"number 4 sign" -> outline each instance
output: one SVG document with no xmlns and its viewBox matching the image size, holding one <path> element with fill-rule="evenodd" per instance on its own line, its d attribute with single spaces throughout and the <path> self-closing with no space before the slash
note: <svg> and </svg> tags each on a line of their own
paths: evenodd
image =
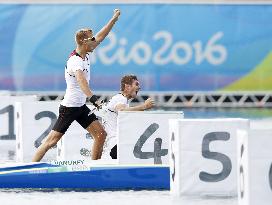
<svg viewBox="0 0 272 205">
<path fill-rule="evenodd" d="M 169 157 L 168 154 L 169 139 L 168 138 L 168 119 L 183 119 L 183 112 L 159 111 L 155 111 L 133 112 L 124 111 L 118 113 L 117 127 L 117 134 L 119 138 L 118 149 L 118 159 L 120 164 L 162 164 L 167 165 Z"/>
</svg>

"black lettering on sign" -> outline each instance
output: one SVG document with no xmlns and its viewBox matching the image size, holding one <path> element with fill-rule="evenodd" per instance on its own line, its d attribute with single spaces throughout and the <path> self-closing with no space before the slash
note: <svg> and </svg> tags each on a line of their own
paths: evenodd
<svg viewBox="0 0 272 205">
<path fill-rule="evenodd" d="M 3 108 L 3 109 L 0 110 L 0 114 L 8 113 L 8 134 L 6 135 L 2 135 L 0 136 L 0 140 L 15 140 L 16 136 L 15 138 L 14 127 L 14 106 L 12 105 L 8 105 L 8 106 Z"/>
<path fill-rule="evenodd" d="M 35 140 L 34 145 L 37 148 L 41 145 L 44 138 L 46 138 L 49 133 L 52 129 L 57 119 L 57 117 L 54 112 L 48 111 L 44 111 L 37 113 L 35 116 L 35 120 L 41 120 L 39 119 L 44 118 L 46 117 L 50 119 L 51 121 L 51 122 L 47 129 Z M 56 144 L 55 146 L 52 148 L 56 148 Z"/>
<path fill-rule="evenodd" d="M 270 188 L 272 191 L 272 164 L 270 165 L 269 174 L 269 182 Z"/>
<path fill-rule="evenodd" d="M 244 197 L 244 186 L 245 188 L 244 179 L 244 170 L 243 165 L 241 162 L 239 170 L 240 184 L 240 195 L 243 200 Z M 241 160 L 243 159 L 244 155 L 244 146 L 242 143 L 240 150 L 241 150 L 240 155 Z"/>
<path fill-rule="evenodd" d="M 159 127 L 160 126 L 156 123 L 152 123 L 144 132 L 137 141 L 134 147 L 133 153 L 136 158 L 143 159 L 147 159 L 154 158 L 154 164 L 162 164 L 162 162 L 161 157 L 167 155 L 168 153 L 168 149 L 161 149 L 162 141 L 162 139 L 160 138 L 156 138 L 154 142 L 154 151 L 152 152 L 144 152 L 141 150 L 148 138 L 150 138 L 156 131 Z"/>
<path fill-rule="evenodd" d="M 171 153 L 171 158 L 173 165 L 173 169 L 171 170 L 173 170 L 171 174 L 172 180 L 174 183 L 175 179 L 175 173 L 176 175 L 175 171 L 176 172 L 175 168 L 176 170 L 175 164 L 176 166 L 175 162 L 176 164 L 175 159 L 175 155 L 173 149 L 173 144 L 177 142 L 175 142 L 175 137 L 174 132 L 172 132 L 171 141 L 171 148 L 172 152 Z"/>
<path fill-rule="evenodd" d="M 230 134 L 227 132 L 213 132 L 206 134 L 203 139 L 202 146 L 202 155 L 204 158 L 216 160 L 220 162 L 221 162 L 223 167 L 221 172 L 216 174 L 206 173 L 208 172 L 201 171 L 199 175 L 200 180 L 207 182 L 218 182 L 223 180 L 227 178 L 231 172 L 232 168 L 232 164 L 230 158 L 227 156 L 221 153 L 217 152 L 211 152 L 209 148 L 210 143 L 214 141 L 226 141 L 230 139 Z"/>
<path fill-rule="evenodd" d="M 244 170 L 242 165 L 240 165 L 239 173 L 240 175 L 240 195 L 242 199 L 244 196 Z"/>
</svg>

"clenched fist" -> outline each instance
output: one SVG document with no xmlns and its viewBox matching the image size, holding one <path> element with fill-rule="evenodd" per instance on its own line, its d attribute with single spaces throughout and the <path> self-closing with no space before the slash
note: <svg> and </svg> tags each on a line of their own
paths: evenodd
<svg viewBox="0 0 272 205">
<path fill-rule="evenodd" d="M 114 12 L 113 18 L 117 20 L 118 20 L 118 16 L 119 17 L 121 13 L 119 9 L 115 9 Z"/>
<path fill-rule="evenodd" d="M 144 110 L 148 109 L 152 108 L 155 104 L 154 100 L 150 98 L 148 98 L 144 103 L 144 105 L 145 109 Z"/>
</svg>

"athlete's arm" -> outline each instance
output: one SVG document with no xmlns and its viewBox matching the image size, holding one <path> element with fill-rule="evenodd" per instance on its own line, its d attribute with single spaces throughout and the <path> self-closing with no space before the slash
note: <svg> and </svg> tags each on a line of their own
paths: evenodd
<svg viewBox="0 0 272 205">
<path fill-rule="evenodd" d="M 149 109 L 151 109 L 155 104 L 155 102 L 150 98 L 148 98 L 144 103 L 136 106 L 130 107 L 126 107 L 126 105 L 122 104 L 118 104 L 115 106 L 115 110 L 118 111 L 143 111 Z"/>
<path fill-rule="evenodd" d="M 83 92 L 87 97 L 91 97 L 93 94 L 89 87 L 89 85 L 85 77 L 84 78 L 84 74 L 82 70 L 78 70 L 75 72 L 75 76 L 78 83 L 80 87 Z"/>
<path fill-rule="evenodd" d="M 94 47 L 97 47 L 100 43 L 101 42 L 102 42 L 109 33 L 113 27 L 115 23 L 118 19 L 118 18 L 120 15 L 120 11 L 119 9 L 115 9 L 114 11 L 114 15 L 113 16 L 109 21 L 97 34 L 95 38 L 96 38 L 97 45 Z"/>
</svg>

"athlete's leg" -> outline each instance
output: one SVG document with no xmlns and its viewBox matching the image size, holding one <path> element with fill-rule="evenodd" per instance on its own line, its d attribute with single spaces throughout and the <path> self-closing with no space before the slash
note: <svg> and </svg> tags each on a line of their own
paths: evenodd
<svg viewBox="0 0 272 205">
<path fill-rule="evenodd" d="M 106 135 L 107 135 L 103 127 L 98 120 L 93 121 L 86 129 L 93 137 L 94 139 L 94 141 L 92 149 L 92 159 L 95 160 L 100 159 L 102 154 L 104 142 L 105 142 Z"/>
<path fill-rule="evenodd" d="M 64 134 L 53 130 L 48 134 L 48 135 L 46 139 L 38 148 L 32 160 L 33 162 L 37 162 L 40 161 L 48 150 L 57 144 L 58 140 L 59 141 L 63 135 Z"/>
<path fill-rule="evenodd" d="M 78 108 L 71 108 L 60 105 L 59 110 L 59 115 L 57 120 L 52 130 L 48 135 L 43 143 L 39 147 L 36 152 L 32 160 L 32 161 L 36 162 L 41 160 L 45 154 L 51 147 L 55 146 L 67 130 L 71 124 L 74 120 L 74 117 L 78 111 Z"/>
<path fill-rule="evenodd" d="M 101 158 L 104 159 L 117 159 L 117 138 L 116 136 L 112 136 L 107 133 L 107 137 L 104 144 L 102 156 Z"/>
</svg>

